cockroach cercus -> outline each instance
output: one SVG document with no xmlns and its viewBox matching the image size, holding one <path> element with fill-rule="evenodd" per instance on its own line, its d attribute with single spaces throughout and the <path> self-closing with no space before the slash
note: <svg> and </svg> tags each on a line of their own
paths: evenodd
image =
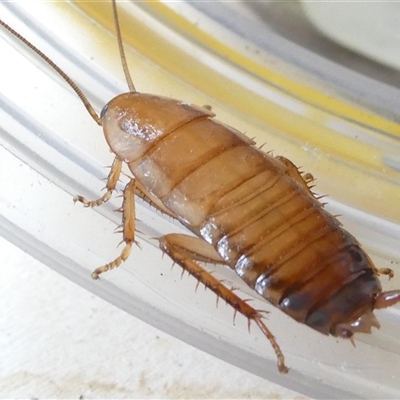
<svg viewBox="0 0 400 400">
<path fill-rule="evenodd" d="M 376 268 L 357 240 L 342 228 L 338 220 L 324 209 L 309 187 L 312 176 L 301 174 L 295 165 L 286 158 L 268 155 L 255 146 L 254 141 L 232 128 L 214 119 L 214 114 L 208 107 L 200 107 L 169 98 L 137 92 L 127 69 L 115 4 L 113 0 L 113 11 L 123 67 L 130 91 L 113 98 L 98 115 L 82 92 L 68 76 L 43 53 L 2 21 L 1 25 L 25 43 L 55 69 L 78 95 L 96 123 L 103 127 L 105 138 L 115 157 L 107 181 L 105 194 L 92 202 L 79 195 L 74 199 L 87 207 L 97 207 L 108 201 L 116 187 L 123 163 L 127 164 L 133 176 L 124 188 L 122 210 L 123 219 L 122 228 L 124 248 L 116 259 L 94 271 L 92 277 L 97 280 L 99 275 L 118 266 L 128 258 L 135 240 L 135 195 L 139 196 L 157 210 L 177 220 L 195 235 L 168 234 L 158 239 L 161 250 L 169 255 L 173 261 L 247 318 L 249 322 L 255 322 L 270 342 L 276 354 L 278 367 L 281 373 L 287 372 L 283 354 L 274 336 L 264 322 L 262 313 L 254 308 L 200 265 L 204 261 L 229 266 L 255 291 L 275 306 L 296 320 L 324 334 L 350 339 L 358 332 L 371 333 L 371 327 L 380 327 L 373 313 L 374 309 L 386 308 L 400 301 L 400 290 L 382 291 L 379 274 L 393 276 L 393 270 Z"/>
</svg>

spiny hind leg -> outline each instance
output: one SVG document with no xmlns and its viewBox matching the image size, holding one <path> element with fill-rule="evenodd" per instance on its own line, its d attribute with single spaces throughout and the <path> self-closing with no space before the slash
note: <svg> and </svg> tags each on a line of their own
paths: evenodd
<svg viewBox="0 0 400 400">
<path fill-rule="evenodd" d="M 82 196 L 74 196 L 74 202 L 80 201 L 85 207 L 95 207 L 100 205 L 106 202 L 111 198 L 112 194 L 115 189 L 121 173 L 122 166 L 122 162 L 119 158 L 115 157 L 112 165 L 107 179 L 106 190 L 107 190 L 105 194 L 97 200 L 91 201 L 88 200 Z"/>
<path fill-rule="evenodd" d="M 261 313 L 253 308 L 245 301 L 240 298 L 230 289 L 226 287 L 210 273 L 194 261 L 193 258 L 200 260 L 213 260 L 220 263 L 222 260 L 212 247 L 201 239 L 179 234 L 168 234 L 159 239 L 161 249 L 165 252 L 178 264 L 186 271 L 200 282 L 213 291 L 216 295 L 224 300 L 234 308 L 238 312 L 245 316 L 250 321 L 254 321 L 269 340 L 276 354 L 277 358 L 278 369 L 282 373 L 287 373 L 288 369 L 285 364 L 283 354 L 275 338 L 263 322 Z"/>
<path fill-rule="evenodd" d="M 121 209 L 122 213 L 122 225 L 123 241 L 125 242 L 125 246 L 120 255 L 113 261 L 103 266 L 96 269 L 92 274 L 92 279 L 98 279 L 100 274 L 117 267 L 129 257 L 133 243 L 135 243 L 135 200 L 134 196 L 135 190 L 135 180 L 131 179 L 124 189 L 123 196 L 123 203 Z"/>
<path fill-rule="evenodd" d="M 176 216 L 168 209 L 167 209 L 159 198 L 153 195 L 148 191 L 146 189 L 139 181 L 136 181 L 135 194 L 150 205 L 159 211 L 171 217 L 172 218 L 176 219 Z"/>
</svg>

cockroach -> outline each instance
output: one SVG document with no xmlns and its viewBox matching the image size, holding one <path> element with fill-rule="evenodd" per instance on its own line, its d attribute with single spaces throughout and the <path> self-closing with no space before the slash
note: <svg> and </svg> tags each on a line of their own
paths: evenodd
<svg viewBox="0 0 400 400">
<path fill-rule="evenodd" d="M 393 276 L 393 270 L 376 268 L 357 240 L 343 228 L 335 216 L 326 211 L 310 187 L 311 175 L 302 175 L 294 164 L 284 157 L 273 157 L 257 148 L 255 142 L 233 128 L 214 119 L 215 115 L 208 107 L 201 107 L 169 98 L 137 92 L 126 65 L 115 1 L 112 1 L 113 10 L 120 54 L 129 92 L 119 95 L 108 102 L 98 115 L 82 92 L 68 76 L 43 53 L 2 21 L 1 25 L 27 45 L 56 70 L 75 91 L 96 123 L 103 127 L 105 138 L 115 157 L 106 185 L 106 192 L 98 200 L 90 201 L 79 195 L 73 199 L 88 207 L 97 207 L 108 201 L 116 188 L 123 163 L 127 164 L 133 176 L 123 190 L 122 231 L 125 245 L 120 255 L 109 263 L 96 269 L 92 274 L 92 279 L 98 279 L 100 274 L 117 267 L 128 258 L 135 240 L 135 195 L 140 197 L 156 209 L 177 220 L 196 236 L 168 234 L 158 239 L 161 250 L 169 255 L 172 260 L 248 319 L 249 323 L 254 321 L 269 340 L 276 354 L 278 367 L 281 373 L 288 372 L 282 352 L 275 338 L 263 321 L 263 314 L 252 307 L 201 266 L 199 262 L 219 263 L 230 267 L 257 293 L 291 317 L 322 333 L 352 340 L 354 334 L 358 332 L 370 333 L 372 327 L 380 327 L 373 310 L 389 307 L 400 301 L 400 290 L 382 291 L 379 275 Z"/>
</svg>

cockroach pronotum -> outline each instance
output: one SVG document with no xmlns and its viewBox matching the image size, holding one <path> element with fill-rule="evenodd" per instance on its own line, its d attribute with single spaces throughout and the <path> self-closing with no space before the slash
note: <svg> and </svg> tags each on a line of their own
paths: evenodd
<svg viewBox="0 0 400 400">
<path fill-rule="evenodd" d="M 201 266 L 199 262 L 219 263 L 229 266 L 254 290 L 275 306 L 296 320 L 324 334 L 351 339 L 356 332 L 371 333 L 371 327 L 380 327 L 372 311 L 391 306 L 400 301 L 400 290 L 383 292 L 378 278 L 380 274 L 393 277 L 393 270 L 376 268 L 357 240 L 342 228 L 337 218 L 325 210 L 310 188 L 311 175 L 302 175 L 294 164 L 284 157 L 274 157 L 261 151 L 253 141 L 233 128 L 214 119 L 215 114 L 208 107 L 200 107 L 169 98 L 137 92 L 127 69 L 118 21 L 115 1 L 113 1 L 113 12 L 124 72 L 130 91 L 116 97 L 106 104 L 99 116 L 81 91 L 65 73 L 34 46 L 3 22 L 0 24 L 27 45 L 55 69 L 76 92 L 97 124 L 103 127 L 106 140 L 115 157 L 107 182 L 105 194 L 92 202 L 79 195 L 74 199 L 87 207 L 97 207 L 108 201 L 116 187 L 123 163 L 127 164 L 133 176 L 124 189 L 122 206 L 123 218 L 122 230 L 125 247 L 116 259 L 94 271 L 92 277 L 97 280 L 99 275 L 118 266 L 129 257 L 135 238 L 135 194 L 157 210 L 177 220 L 196 236 L 168 234 L 158 239 L 161 250 L 169 255 L 172 260 L 248 319 L 255 322 L 270 342 L 276 354 L 278 367 L 281 373 L 287 372 L 283 354 L 275 338 L 264 323 L 262 313 L 252 307 Z"/>
</svg>

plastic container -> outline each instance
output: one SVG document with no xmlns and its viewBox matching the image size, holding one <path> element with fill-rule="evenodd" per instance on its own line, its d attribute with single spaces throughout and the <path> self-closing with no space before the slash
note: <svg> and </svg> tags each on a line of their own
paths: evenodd
<svg viewBox="0 0 400 400">
<path fill-rule="evenodd" d="M 0 234 L 63 275 L 128 312 L 181 339 L 249 371 L 315 398 L 396 398 L 400 396 L 400 308 L 396 306 L 376 313 L 383 327 L 371 335 L 357 335 L 355 348 L 347 341 L 324 336 L 290 319 L 255 295 L 229 270 L 219 267 L 215 275 L 237 286 L 245 298 L 252 298 L 255 308 L 269 310 L 267 322 L 285 353 L 290 374 L 283 376 L 277 372 L 275 356 L 269 344 L 254 325 L 248 334 L 246 320 L 238 315 L 233 326 L 233 311 L 221 303 L 217 309 L 215 296 L 210 291 L 196 290 L 196 280 L 181 276 L 181 271 L 166 257 L 162 258 L 154 238 L 168 232 L 184 232 L 183 228 L 139 202 L 138 211 L 141 250 L 137 249 L 124 266 L 103 276 L 100 282 L 91 280 L 89 272 L 117 257 L 120 236 L 112 234 L 121 216 L 112 211 L 120 206 L 120 199 L 115 198 L 107 205 L 94 209 L 73 205 L 72 196 L 78 194 L 91 198 L 98 198 L 112 159 L 100 129 L 91 119 L 73 92 L 44 64 L 1 29 L 0 119 Z M 121 3 L 121 23 L 133 79 L 138 90 L 173 97 L 201 105 L 210 104 L 218 119 L 254 137 L 268 149 L 288 158 L 316 177 L 316 192 L 329 194 L 327 209 L 340 216 L 345 228 L 357 237 L 379 267 L 392 267 L 397 273 L 400 263 L 400 192 L 399 127 L 400 94 L 395 82 L 400 74 L 392 70 L 391 82 L 371 73 L 379 69 L 373 62 L 367 74 L 334 60 L 339 47 L 333 46 L 329 57 L 318 51 L 329 46 L 304 17 L 299 3 L 209 3 L 205 2 L 175 3 Z M 1 17 L 37 45 L 67 72 L 90 98 L 98 110 L 115 95 L 126 90 L 119 61 L 109 3 L 26 2 L 22 5 L 1 2 Z M 399 271 L 389 283 L 382 277 L 384 288 L 400 288 Z"/>
</svg>

